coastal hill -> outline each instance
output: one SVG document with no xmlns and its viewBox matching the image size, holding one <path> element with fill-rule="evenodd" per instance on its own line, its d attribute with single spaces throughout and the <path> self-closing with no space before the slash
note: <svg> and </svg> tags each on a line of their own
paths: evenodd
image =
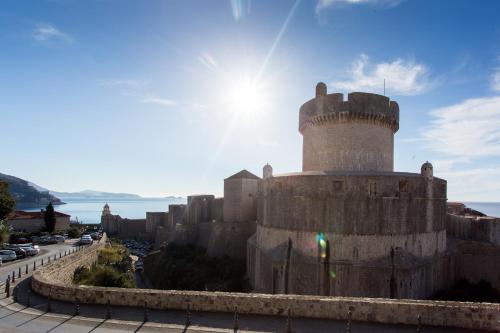
<svg viewBox="0 0 500 333">
<path fill-rule="evenodd" d="M 9 184 L 9 189 L 16 202 L 16 207 L 19 208 L 42 207 L 46 206 L 50 201 L 55 205 L 63 204 L 63 202 L 57 197 L 52 194 L 47 190 L 23 179 L 0 173 L 0 181 L 3 181 Z"/>
<path fill-rule="evenodd" d="M 83 190 L 85 191 L 73 192 L 62 192 L 50 191 L 50 193 L 60 198 L 65 199 L 98 199 L 102 198 L 111 199 L 138 199 L 142 197 L 136 194 L 124 193 L 117 193 L 105 192 L 90 190 Z"/>
</svg>

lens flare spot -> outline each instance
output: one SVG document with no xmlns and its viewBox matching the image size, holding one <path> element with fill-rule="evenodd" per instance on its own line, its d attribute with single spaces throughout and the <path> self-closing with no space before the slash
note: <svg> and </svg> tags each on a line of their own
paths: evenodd
<svg viewBox="0 0 500 333">
<path fill-rule="evenodd" d="M 330 270 L 329 274 L 332 279 L 335 279 L 336 278 L 336 274 L 335 271 L 331 270 Z"/>
</svg>

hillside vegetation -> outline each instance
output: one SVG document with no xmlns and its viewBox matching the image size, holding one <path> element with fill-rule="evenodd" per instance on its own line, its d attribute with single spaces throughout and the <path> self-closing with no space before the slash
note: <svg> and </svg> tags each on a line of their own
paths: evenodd
<svg viewBox="0 0 500 333">
<path fill-rule="evenodd" d="M 43 207 L 51 202 L 54 204 L 61 204 L 61 200 L 53 195 L 46 191 L 39 191 L 27 181 L 13 176 L 7 175 L 0 173 L 0 181 L 3 181 L 9 184 L 9 190 L 12 196 L 16 202 L 16 208 L 37 207 Z"/>
<path fill-rule="evenodd" d="M 131 288 L 135 287 L 135 279 L 132 270 L 132 263 L 127 249 L 122 245 L 118 245 L 118 244 L 102 249 L 99 254 L 97 263 L 89 267 L 85 266 L 80 266 L 75 270 L 73 278 L 73 283 L 77 284 L 95 286 L 108 287 Z"/>
<path fill-rule="evenodd" d="M 157 252 L 149 255 L 144 260 L 145 272 L 154 287 L 158 289 L 173 290 L 186 290 L 240 292 L 247 290 L 244 278 L 245 272 L 245 261 L 228 258 L 216 258 L 205 256 L 205 250 L 198 247 L 169 244 Z"/>
</svg>

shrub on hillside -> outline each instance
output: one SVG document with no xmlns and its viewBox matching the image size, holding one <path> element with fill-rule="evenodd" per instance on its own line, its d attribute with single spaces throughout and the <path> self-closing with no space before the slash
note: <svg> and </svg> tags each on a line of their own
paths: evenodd
<svg viewBox="0 0 500 333">
<path fill-rule="evenodd" d="M 99 253 L 97 263 L 89 267 L 81 266 L 76 269 L 74 273 L 73 280 L 74 283 L 87 285 L 107 287 L 131 288 L 135 287 L 135 279 L 131 269 L 131 261 L 127 249 L 121 245 L 115 245 L 102 249 Z"/>
<path fill-rule="evenodd" d="M 170 244 L 160 250 L 162 251 L 155 256 L 154 262 L 145 262 L 145 271 L 155 287 L 161 289 L 188 290 L 232 291 L 232 292 L 243 291 L 245 288 L 244 282 L 245 264 L 244 260 L 239 260 L 228 258 L 213 258 L 205 255 L 205 250 L 191 246 L 185 246 Z"/>
</svg>

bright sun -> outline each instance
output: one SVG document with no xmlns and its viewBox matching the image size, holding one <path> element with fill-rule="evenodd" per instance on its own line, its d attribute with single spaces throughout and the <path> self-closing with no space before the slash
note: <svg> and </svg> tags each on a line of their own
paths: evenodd
<svg viewBox="0 0 500 333">
<path fill-rule="evenodd" d="M 241 115 L 250 116 L 254 116 L 260 113 L 266 107 L 266 99 L 265 92 L 262 86 L 257 83 L 247 79 L 244 79 L 233 82 L 229 88 L 230 94 L 230 101 L 229 105 L 232 112 L 235 112 Z"/>
</svg>

